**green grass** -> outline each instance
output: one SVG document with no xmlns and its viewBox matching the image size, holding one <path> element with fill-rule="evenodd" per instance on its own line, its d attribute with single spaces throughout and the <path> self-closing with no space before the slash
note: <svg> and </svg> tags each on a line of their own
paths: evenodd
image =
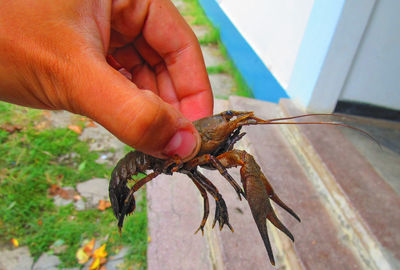
<svg viewBox="0 0 400 270">
<path fill-rule="evenodd" d="M 54 206 L 53 199 L 48 196 L 48 189 L 52 183 L 62 186 L 74 186 L 78 183 L 96 177 L 109 178 L 112 168 L 98 164 L 94 161 L 100 156 L 95 152 L 90 152 L 87 144 L 78 140 L 78 135 L 68 129 L 52 129 L 36 130 L 35 126 L 41 118 L 42 112 L 37 110 L 28 109 L 0 102 L 0 126 L 9 123 L 17 124 L 23 127 L 21 131 L 10 134 L 0 128 L 0 242 L 7 243 L 12 238 L 17 238 L 21 245 L 27 245 L 32 255 L 37 258 L 44 252 L 52 252 L 50 246 L 57 241 L 68 247 L 60 256 L 62 267 L 69 267 L 78 266 L 74 255 L 84 239 L 106 239 L 107 251 L 111 254 L 115 253 L 123 244 L 131 247 L 130 263 L 145 268 L 146 264 L 147 230 L 147 222 L 145 200 L 138 202 L 142 207 L 140 211 L 127 218 L 124 228 L 123 237 L 119 236 L 115 219 L 110 208 L 105 211 L 94 210 L 78 211 L 71 205 L 60 207 Z M 70 162 L 64 164 L 59 162 L 59 157 L 73 152 L 77 154 Z"/>
<path fill-rule="evenodd" d="M 204 12 L 198 0 L 183 0 L 186 3 L 185 10 L 181 13 L 185 16 L 189 16 L 194 19 L 189 22 L 193 25 L 202 25 L 208 28 L 209 32 L 203 37 L 199 39 L 199 43 L 203 45 L 212 44 L 217 44 L 222 54 L 227 60 L 226 64 L 218 66 L 207 67 L 208 74 L 226 73 L 231 75 L 234 79 L 236 85 L 235 86 L 234 93 L 237 95 L 247 97 L 253 97 L 252 91 L 248 86 L 243 77 L 236 67 L 232 60 L 228 54 L 226 49 L 223 43 L 221 42 L 219 30 L 215 28 Z"/>
</svg>

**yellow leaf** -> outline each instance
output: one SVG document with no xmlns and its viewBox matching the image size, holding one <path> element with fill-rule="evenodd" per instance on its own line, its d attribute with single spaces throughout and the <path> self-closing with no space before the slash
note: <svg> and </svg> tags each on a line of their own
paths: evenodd
<svg viewBox="0 0 400 270">
<path fill-rule="evenodd" d="M 13 238 L 12 237 L 11 241 L 14 247 L 18 247 L 19 245 L 19 241 L 17 239 Z"/>
<path fill-rule="evenodd" d="M 100 258 L 94 258 L 89 268 L 89 270 L 97 270 L 100 266 Z"/>
<path fill-rule="evenodd" d="M 85 252 L 83 247 L 81 248 L 79 248 L 76 253 L 76 257 L 78 261 L 79 264 L 85 264 L 89 259 L 90 258 L 89 255 Z"/>
<path fill-rule="evenodd" d="M 96 258 L 105 258 L 107 256 L 107 252 L 105 251 L 106 245 L 107 244 L 103 244 L 102 246 L 94 251 L 94 253 L 93 257 Z"/>
</svg>

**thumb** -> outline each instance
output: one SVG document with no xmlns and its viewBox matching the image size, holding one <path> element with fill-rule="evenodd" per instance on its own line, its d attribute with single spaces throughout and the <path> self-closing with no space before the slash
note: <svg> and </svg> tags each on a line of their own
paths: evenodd
<svg viewBox="0 0 400 270">
<path fill-rule="evenodd" d="M 142 90 L 110 66 L 104 61 L 92 62 L 85 63 L 86 68 L 80 68 L 79 73 L 74 76 L 74 86 L 71 92 L 71 106 L 75 112 L 89 117 L 97 122 L 107 129 L 123 142 L 143 152 L 159 158 L 164 158 L 176 154 L 186 160 L 197 154 L 200 146 L 200 137 L 193 124 L 189 121 L 177 110 L 152 92 L 147 90 Z"/>
</svg>

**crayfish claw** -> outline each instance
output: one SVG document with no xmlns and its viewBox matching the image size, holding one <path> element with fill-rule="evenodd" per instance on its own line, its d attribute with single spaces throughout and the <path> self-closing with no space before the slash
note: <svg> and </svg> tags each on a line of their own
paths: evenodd
<svg viewBox="0 0 400 270">
<path fill-rule="evenodd" d="M 270 204 L 269 200 L 268 202 L 269 206 L 268 207 L 269 210 L 268 211 L 267 218 L 273 225 L 284 233 L 294 242 L 294 238 L 292 234 L 283 224 L 278 218 L 271 205 Z"/>
<path fill-rule="evenodd" d="M 267 192 L 269 198 L 286 211 L 293 217 L 300 222 L 301 222 L 301 220 L 297 214 L 289 207 L 284 203 L 274 191 L 272 187 L 266 178 L 262 173 L 260 176 L 260 178 L 264 185 Z"/>
<path fill-rule="evenodd" d="M 272 207 L 270 200 L 272 200 L 291 214 L 295 218 L 300 221 L 300 218 L 287 206 L 279 198 L 274 192 L 271 186 L 262 172 L 261 169 L 252 156 L 244 151 L 238 150 L 232 150 L 232 151 L 224 153 L 216 158 L 227 168 L 241 165 L 241 177 L 242 183 L 250 209 L 268 254 L 271 264 L 275 265 L 274 258 L 267 230 L 267 219 L 276 227 L 288 236 L 294 242 L 294 238 L 290 231 L 286 228 L 278 218 Z"/>
<path fill-rule="evenodd" d="M 301 220 L 297 214 L 282 201 L 280 199 L 274 192 L 271 196 L 270 194 L 271 201 L 272 200 L 281 207 L 285 210 L 293 217 L 299 222 L 301 222 Z"/>
<path fill-rule="evenodd" d="M 271 211 L 273 211 L 271 204 L 268 200 L 268 195 L 260 182 L 254 179 L 248 178 L 246 180 L 246 192 L 248 196 L 247 200 L 252 214 L 268 254 L 271 264 L 275 265 L 274 258 L 268 234 L 267 228 L 266 219 Z"/>
</svg>

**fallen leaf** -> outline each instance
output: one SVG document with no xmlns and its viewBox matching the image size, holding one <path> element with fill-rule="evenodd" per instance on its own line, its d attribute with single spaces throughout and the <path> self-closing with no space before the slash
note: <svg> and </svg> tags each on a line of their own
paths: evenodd
<svg viewBox="0 0 400 270">
<path fill-rule="evenodd" d="M 93 239 L 82 247 L 78 249 L 76 253 L 76 257 L 78 261 L 79 264 L 85 264 L 89 259 L 92 255 L 93 250 L 95 242 L 95 241 L 94 237 Z"/>
<path fill-rule="evenodd" d="M 97 125 L 92 121 L 94 120 L 89 120 L 89 121 L 86 125 L 86 127 L 97 127 Z"/>
<path fill-rule="evenodd" d="M 76 125 L 68 125 L 68 129 L 69 129 L 78 134 L 81 134 L 82 132 L 82 128 L 80 126 Z"/>
<path fill-rule="evenodd" d="M 62 189 L 61 187 L 55 184 L 52 184 L 48 190 L 48 192 L 51 196 L 55 196 L 59 194 Z"/>
<path fill-rule="evenodd" d="M 1 129 L 9 133 L 13 133 L 17 131 L 19 131 L 23 128 L 21 126 L 8 123 L 6 123 L 1 126 Z"/>
<path fill-rule="evenodd" d="M 69 200 L 73 199 L 76 194 L 76 193 L 74 190 L 70 189 L 64 189 L 56 184 L 51 184 L 50 188 L 48 190 L 49 195 L 52 196 L 59 196 L 62 198 L 66 200 Z"/>
<path fill-rule="evenodd" d="M 81 248 L 79 248 L 76 253 L 76 257 L 78 261 L 79 264 L 84 264 L 89 261 L 90 256 L 84 251 L 83 247 Z"/>
<path fill-rule="evenodd" d="M 100 266 L 100 258 L 94 258 L 89 268 L 89 270 L 98 270 Z"/>
<path fill-rule="evenodd" d="M 11 241 L 14 247 L 18 247 L 19 245 L 19 241 L 17 239 L 13 238 L 12 237 Z"/>
<path fill-rule="evenodd" d="M 78 170 L 80 171 L 84 170 L 86 166 L 86 161 L 83 161 L 80 165 L 79 163 Z"/>
<path fill-rule="evenodd" d="M 95 241 L 94 237 L 90 242 L 85 245 L 84 244 L 83 250 L 89 255 L 91 255 L 92 254 L 95 242 Z"/>
<path fill-rule="evenodd" d="M 108 208 L 112 206 L 111 205 L 110 201 L 102 200 L 100 200 L 97 208 L 101 211 L 103 211 Z"/>
<path fill-rule="evenodd" d="M 107 258 L 107 252 L 105 251 L 106 245 L 107 244 L 103 244 L 101 247 L 95 250 L 92 256 L 93 258 L 93 260 L 89 268 L 91 270 L 97 270 L 101 268 L 99 267 L 107 262 L 106 256 Z"/>
<path fill-rule="evenodd" d="M 69 190 L 61 189 L 59 193 L 59 196 L 64 199 L 68 200 L 73 199 L 75 193 L 74 190 Z"/>
<path fill-rule="evenodd" d="M 107 244 L 103 244 L 102 246 L 94 251 L 93 257 L 98 258 L 105 258 L 107 256 L 107 252 L 105 251 L 106 245 Z"/>
</svg>

